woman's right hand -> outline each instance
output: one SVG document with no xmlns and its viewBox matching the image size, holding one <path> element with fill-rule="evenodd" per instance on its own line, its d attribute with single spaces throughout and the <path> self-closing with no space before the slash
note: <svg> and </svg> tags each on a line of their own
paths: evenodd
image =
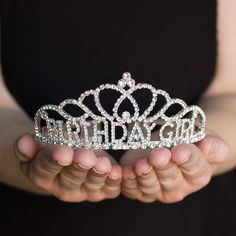
<svg viewBox="0 0 236 236">
<path fill-rule="evenodd" d="M 34 184 L 63 201 L 70 202 L 92 201 L 95 202 L 116 197 L 120 194 L 122 175 L 122 169 L 108 153 L 102 150 L 93 151 L 88 149 L 80 149 L 74 150 L 66 146 L 46 144 L 37 140 L 30 134 L 25 134 L 17 140 L 14 147 L 16 155 L 20 161 L 21 169 L 25 174 Z"/>
</svg>

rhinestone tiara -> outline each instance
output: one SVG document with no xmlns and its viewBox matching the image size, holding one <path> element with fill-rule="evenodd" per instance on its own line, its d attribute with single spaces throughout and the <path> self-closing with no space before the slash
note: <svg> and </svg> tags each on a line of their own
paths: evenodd
<svg viewBox="0 0 236 236">
<path fill-rule="evenodd" d="M 136 83 L 129 72 L 125 72 L 117 84 L 103 84 L 95 89 L 88 90 L 81 94 L 78 99 L 66 99 L 58 105 L 45 105 L 38 109 L 34 118 L 35 124 L 34 128 L 35 132 L 35 138 L 43 142 L 51 144 L 67 145 L 72 148 L 111 149 L 121 149 L 125 150 L 129 149 L 165 147 L 170 147 L 182 143 L 193 143 L 199 141 L 204 138 L 206 118 L 204 113 L 200 107 L 194 105 L 188 106 L 183 100 L 175 98 L 170 98 L 169 94 L 165 91 L 160 89 L 155 89 L 152 85 L 145 83 Z M 106 91 L 119 92 L 119 96 L 115 103 L 111 112 L 105 110 L 100 99 L 101 91 Z M 151 100 L 146 109 L 140 115 L 140 108 L 134 96 L 134 91 L 142 91 L 143 89 L 148 90 L 151 94 Z M 84 103 L 86 98 L 92 96 L 98 115 Z M 126 110 L 121 113 L 119 108 L 126 99 L 132 106 L 133 112 Z M 66 107 L 71 105 L 83 112 L 80 116 L 70 114 L 70 112 L 66 111 Z M 178 105 L 181 109 L 175 114 L 167 115 L 169 108 Z M 162 96 L 166 103 L 160 107 L 156 112 L 154 108 L 158 103 Z M 51 114 L 52 111 L 57 113 L 62 119 L 53 118 Z M 121 137 L 117 137 L 117 131 L 119 128 L 121 132 Z"/>
</svg>

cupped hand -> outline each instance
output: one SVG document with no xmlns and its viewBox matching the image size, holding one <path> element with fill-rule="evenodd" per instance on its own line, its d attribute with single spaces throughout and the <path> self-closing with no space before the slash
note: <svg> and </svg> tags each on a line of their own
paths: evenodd
<svg viewBox="0 0 236 236">
<path fill-rule="evenodd" d="M 219 166 L 223 163 L 227 161 L 228 157 L 229 148 L 226 142 L 216 134 L 209 130 L 207 130 L 207 134 L 205 138 L 196 144 L 180 144 L 170 149 L 164 148 L 158 148 L 151 150 L 139 150 L 129 151 L 125 153 L 121 160 L 123 171 L 122 192 L 126 197 L 144 202 L 148 202 L 159 201 L 165 203 L 173 203 L 181 200 L 188 195 L 206 186 L 209 182 Z"/>
<path fill-rule="evenodd" d="M 70 202 L 80 202 L 85 200 L 92 201 L 100 201 L 104 199 L 117 197 L 121 190 L 126 197 L 146 202 L 160 201 L 164 203 L 172 203 L 180 201 L 186 196 L 202 188 L 209 183 L 212 176 L 221 164 L 227 161 L 229 149 L 225 141 L 208 129 L 205 139 L 195 144 L 181 144 L 169 149 L 165 148 L 161 148 L 142 150 L 135 150 L 127 151 L 121 159 L 122 169 L 107 152 L 100 150 L 94 152 L 88 149 L 81 149 L 73 150 L 65 146 L 44 144 L 34 139 L 33 135 L 27 134 L 22 136 L 16 143 L 15 148 L 15 152 L 21 163 L 22 170 L 30 180 L 38 186 L 62 200 Z"/>
<path fill-rule="evenodd" d="M 91 201 L 95 202 L 116 197 L 120 194 L 121 187 L 122 171 L 121 167 L 115 161 L 107 152 L 101 150 L 92 152 L 94 151 L 87 149 L 80 149 L 74 150 L 66 146 L 45 144 L 38 141 L 30 134 L 26 134 L 17 140 L 14 147 L 16 155 L 20 161 L 21 169 L 25 174 L 34 184 L 63 201 L 72 202 Z"/>
</svg>

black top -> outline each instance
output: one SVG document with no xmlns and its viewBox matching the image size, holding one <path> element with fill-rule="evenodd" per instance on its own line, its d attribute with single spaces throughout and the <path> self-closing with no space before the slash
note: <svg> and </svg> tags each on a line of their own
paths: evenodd
<svg viewBox="0 0 236 236">
<path fill-rule="evenodd" d="M 1 0 L 2 64 L 6 85 L 19 103 L 32 118 L 39 107 L 45 104 L 58 104 L 66 98 L 76 98 L 85 90 L 94 88 L 105 82 L 117 83 L 123 72 L 129 71 L 137 82 L 146 82 L 165 90 L 173 97 L 183 98 L 189 105 L 196 103 L 213 78 L 216 54 L 216 3 L 212 0 L 173 1 L 169 0 L 127 1 L 102 0 L 98 1 L 62 0 L 41 1 L 35 0 Z M 19 233 L 27 235 L 149 235 L 233 235 L 233 220 L 236 216 L 236 197 L 235 172 L 232 171 L 224 175 L 214 178 L 207 187 L 187 197 L 180 203 L 165 205 L 158 202 L 147 204 L 127 199 L 121 196 L 114 200 L 107 200 L 97 203 L 64 203 L 52 197 L 44 197 L 31 194 L 2 185 L 0 187 L 0 235 L 15 235 Z M 145 99 L 141 99 L 141 106 L 145 106 Z"/>
</svg>

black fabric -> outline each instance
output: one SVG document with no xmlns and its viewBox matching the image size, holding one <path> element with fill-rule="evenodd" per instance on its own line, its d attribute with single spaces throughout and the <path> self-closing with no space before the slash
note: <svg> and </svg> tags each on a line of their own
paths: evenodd
<svg viewBox="0 0 236 236">
<path fill-rule="evenodd" d="M 93 88 L 105 82 L 116 83 L 124 71 L 129 71 L 137 82 L 146 82 L 165 90 L 173 97 L 183 98 L 188 104 L 196 103 L 211 81 L 215 70 L 216 46 L 216 2 L 212 0 L 185 0 L 173 1 L 169 0 L 125 1 L 102 0 L 98 1 L 62 0 L 1 0 L 1 31 L 2 45 L 1 52 L 3 72 L 7 87 L 19 103 L 32 118 L 39 106 L 46 104 L 57 104 L 66 98 L 77 98 L 83 91 Z M 19 233 L 27 235 L 151 235 L 235 235 L 233 220 L 236 216 L 236 207 L 235 170 L 226 174 L 213 179 L 207 187 L 176 204 L 166 205 L 157 202 L 146 204 L 126 199 L 122 196 L 114 200 L 106 200 L 99 203 L 83 203 L 73 204 L 62 202 L 52 197 L 43 197 L 24 192 L 4 185 L 0 185 L 0 235 L 15 235 Z M 140 106 L 145 106 L 147 100 L 142 98 Z M 120 153 L 115 151 L 114 155 L 118 158 Z"/>
</svg>

